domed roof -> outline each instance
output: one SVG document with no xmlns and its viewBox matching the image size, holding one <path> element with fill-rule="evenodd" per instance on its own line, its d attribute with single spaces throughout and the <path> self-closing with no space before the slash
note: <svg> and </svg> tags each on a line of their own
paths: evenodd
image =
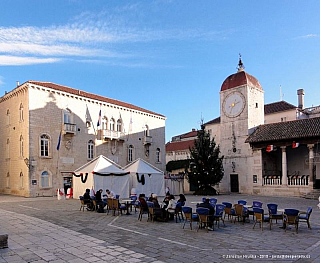
<svg viewBox="0 0 320 263">
<path fill-rule="evenodd" d="M 237 87 L 243 85 L 248 85 L 256 87 L 262 90 L 262 86 L 261 85 L 257 79 L 251 75 L 247 73 L 243 70 L 238 70 L 238 72 L 234 74 L 233 74 L 226 78 L 221 87 L 221 91 L 223 91 Z"/>
</svg>

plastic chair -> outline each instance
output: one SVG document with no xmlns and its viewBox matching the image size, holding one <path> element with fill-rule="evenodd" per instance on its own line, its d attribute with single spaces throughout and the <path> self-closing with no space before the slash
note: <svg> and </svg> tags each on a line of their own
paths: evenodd
<svg viewBox="0 0 320 263">
<path fill-rule="evenodd" d="M 83 210 L 84 212 L 84 208 L 88 206 L 84 203 L 84 199 L 83 196 L 79 196 L 79 198 L 81 203 L 80 212 L 82 208 Z"/>
<path fill-rule="evenodd" d="M 230 217 L 235 216 L 235 211 L 236 210 L 232 209 L 232 203 L 226 202 L 222 202 L 223 205 L 225 205 L 225 210 L 224 210 L 225 212 L 224 217 L 225 219 L 226 215 L 228 215 L 228 219 L 230 219 Z"/>
<path fill-rule="evenodd" d="M 253 201 L 252 208 L 250 208 L 248 209 L 249 215 L 252 215 L 253 217 L 254 220 L 254 213 L 253 208 L 262 208 L 263 203 L 259 201 Z"/>
<path fill-rule="evenodd" d="M 135 212 L 136 214 L 136 206 L 135 205 L 137 200 L 137 196 L 130 196 L 131 201 L 132 200 L 129 204 L 131 210 L 132 212 L 132 206 L 134 206 L 135 208 Z"/>
<path fill-rule="evenodd" d="M 253 230 L 255 227 L 256 223 L 260 223 L 260 227 L 263 232 L 263 222 L 268 221 L 269 221 L 269 216 L 265 216 L 264 214 L 264 210 L 262 208 L 254 207 L 253 209 L 255 221 L 254 220 Z"/>
<path fill-rule="evenodd" d="M 276 220 L 276 224 L 278 219 L 279 220 L 283 220 L 283 215 L 282 213 L 278 213 L 277 209 L 278 205 L 276 204 L 275 204 L 269 203 L 271 204 L 267 204 L 267 205 L 269 212 L 269 216 L 270 230 L 272 227 L 273 220 Z"/>
<path fill-rule="evenodd" d="M 234 217 L 237 217 L 238 219 L 238 223 L 240 220 L 241 218 L 241 220 L 244 225 L 245 218 L 248 218 L 249 217 L 248 210 L 244 208 L 242 204 L 235 204 L 235 213 Z M 235 222 L 237 220 L 234 220 L 234 224 Z"/>
<path fill-rule="evenodd" d="M 214 208 L 217 202 L 217 199 L 215 198 L 211 198 L 210 197 L 209 202 Z"/>
<path fill-rule="evenodd" d="M 154 221 L 154 215 L 155 217 L 154 210 L 154 203 L 152 202 L 147 201 L 148 209 L 149 213 L 148 216 L 148 220 L 146 221 L 149 221 L 149 218 L 153 223 Z"/>
<path fill-rule="evenodd" d="M 191 207 L 187 207 L 183 206 L 182 209 L 183 212 L 185 216 L 185 221 L 183 226 L 183 230 L 184 228 L 186 223 L 189 219 L 190 225 L 191 231 L 192 229 L 192 222 L 197 221 L 199 220 L 199 216 L 196 214 L 192 213 L 192 209 Z"/>
<path fill-rule="evenodd" d="M 245 200 L 238 200 L 238 204 L 242 205 L 246 205 L 247 203 L 247 201 Z"/>
<path fill-rule="evenodd" d="M 119 199 L 120 195 L 116 195 L 116 199 Z"/>
<path fill-rule="evenodd" d="M 306 221 L 309 229 L 311 229 L 310 221 L 308 220 L 310 220 L 310 216 L 312 212 L 312 207 L 308 207 L 308 208 L 307 212 L 300 212 L 299 215 L 299 222 L 302 221 Z"/>
<path fill-rule="evenodd" d="M 209 228 L 210 218 L 211 217 L 209 213 L 211 211 L 207 208 L 204 208 L 200 207 L 196 209 L 196 214 L 197 212 L 199 219 L 198 224 L 198 228 L 197 232 L 201 227 L 205 227 L 207 230 L 208 232 Z M 212 226 L 213 228 L 213 225 Z"/>
<path fill-rule="evenodd" d="M 219 227 L 219 221 L 221 220 L 223 223 L 225 227 L 225 225 L 224 220 L 222 216 L 223 216 L 223 213 L 225 209 L 225 205 L 221 204 L 217 204 L 215 207 L 215 210 L 214 219 L 218 225 L 218 229 Z"/>
<path fill-rule="evenodd" d="M 284 210 L 283 219 L 283 226 L 286 232 L 288 224 L 289 225 L 294 225 L 296 229 L 296 233 L 298 233 L 299 215 L 299 210 L 295 209 L 286 209 Z"/>
</svg>

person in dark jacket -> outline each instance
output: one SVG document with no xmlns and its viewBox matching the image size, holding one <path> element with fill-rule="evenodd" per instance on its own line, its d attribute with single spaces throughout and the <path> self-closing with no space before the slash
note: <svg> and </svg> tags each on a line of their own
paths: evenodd
<svg viewBox="0 0 320 263">
<path fill-rule="evenodd" d="M 98 208 L 97 212 L 98 211 L 99 212 L 103 212 L 104 208 L 104 202 L 102 200 L 102 194 L 103 190 L 101 188 L 100 190 L 96 192 L 95 198 L 96 200 L 96 204 Z"/>
<path fill-rule="evenodd" d="M 93 205 L 92 200 L 90 196 L 90 189 L 86 189 L 86 191 L 83 196 L 84 202 L 84 204 L 87 204 L 87 210 L 91 211 L 93 209 Z"/>
<path fill-rule="evenodd" d="M 210 204 L 209 199 L 210 198 L 206 198 L 203 203 L 201 203 L 197 206 L 199 207 L 208 208 L 209 210 L 209 214 L 210 216 L 209 221 L 210 219 L 209 228 L 210 226 L 209 230 L 214 230 L 212 229 L 214 216 L 215 210 L 215 208 Z"/>
</svg>

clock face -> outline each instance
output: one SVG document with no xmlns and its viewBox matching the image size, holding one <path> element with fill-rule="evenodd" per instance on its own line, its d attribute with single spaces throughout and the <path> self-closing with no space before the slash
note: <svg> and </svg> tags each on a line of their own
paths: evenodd
<svg viewBox="0 0 320 263">
<path fill-rule="evenodd" d="M 242 112 L 245 106 L 245 99 L 243 95 L 239 92 L 232 92 L 226 97 L 223 103 L 223 110 L 226 116 L 231 117 L 235 117 L 239 116 Z"/>
</svg>

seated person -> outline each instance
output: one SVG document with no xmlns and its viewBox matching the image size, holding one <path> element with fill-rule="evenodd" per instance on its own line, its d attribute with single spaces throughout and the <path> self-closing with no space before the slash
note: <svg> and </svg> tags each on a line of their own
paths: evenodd
<svg viewBox="0 0 320 263">
<path fill-rule="evenodd" d="M 112 191 L 108 189 L 106 190 L 107 198 L 110 198 L 115 199 L 116 198 L 116 194 Z"/>
<path fill-rule="evenodd" d="M 153 193 L 151 193 L 150 198 L 149 196 L 148 201 L 152 202 L 153 198 Z"/>
<path fill-rule="evenodd" d="M 84 202 L 84 204 L 87 204 L 87 210 L 91 211 L 93 209 L 93 205 L 92 200 L 90 196 L 90 189 L 86 189 L 86 191 L 83 196 Z"/>
<path fill-rule="evenodd" d="M 214 215 L 215 211 L 214 207 L 210 204 L 209 199 L 207 196 L 204 202 L 199 204 L 198 207 L 202 207 L 207 208 L 210 210 L 209 213 L 209 215 L 211 215 L 209 219 L 210 220 L 209 225 L 210 228 L 212 228 L 213 224 Z"/>
<path fill-rule="evenodd" d="M 100 190 L 96 192 L 95 199 L 96 197 L 96 203 L 98 208 L 97 210 L 101 212 L 102 212 L 105 205 L 103 201 L 102 202 L 102 198 L 101 195 L 103 191 L 101 188 Z"/>
<path fill-rule="evenodd" d="M 171 195 L 168 191 L 163 201 L 163 203 L 167 204 L 165 205 L 168 206 Z"/>
<path fill-rule="evenodd" d="M 165 208 L 168 213 L 169 219 L 174 219 L 174 216 L 176 208 L 177 203 L 175 199 L 174 195 L 170 195 L 168 204 L 166 208 Z"/>
<path fill-rule="evenodd" d="M 158 201 L 157 196 L 156 194 L 152 194 L 152 198 L 151 202 L 155 203 L 154 204 L 154 208 L 160 208 L 160 205 Z M 150 202 L 150 199 L 149 200 Z"/>
<path fill-rule="evenodd" d="M 186 202 L 186 199 L 184 195 L 183 194 L 179 194 L 179 198 L 177 202 L 179 202 L 183 204 Z"/>
</svg>

